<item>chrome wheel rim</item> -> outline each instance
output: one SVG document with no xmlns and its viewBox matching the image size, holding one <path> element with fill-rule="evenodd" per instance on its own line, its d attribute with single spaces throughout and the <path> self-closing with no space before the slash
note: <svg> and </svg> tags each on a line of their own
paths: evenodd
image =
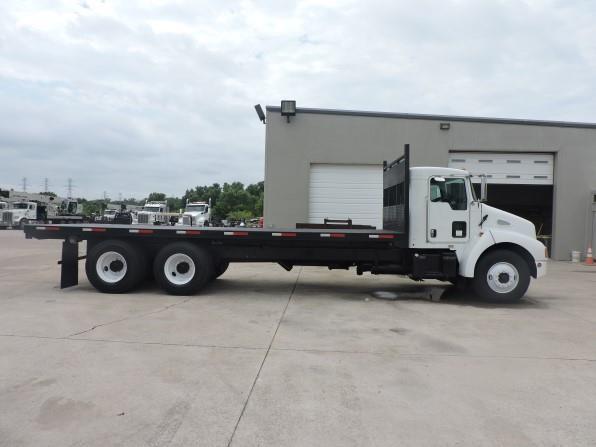
<svg viewBox="0 0 596 447">
<path fill-rule="evenodd" d="M 195 264 L 191 257 L 182 253 L 176 253 L 167 258 L 164 264 L 164 274 L 168 281 L 176 285 L 185 285 L 191 282 L 195 275 Z"/>
<path fill-rule="evenodd" d="M 499 262 L 490 267 L 487 273 L 487 282 L 492 291 L 499 293 L 508 293 L 514 290 L 519 283 L 519 274 L 517 269 L 511 264 L 507 262 Z"/>
<path fill-rule="evenodd" d="M 96 265 L 96 270 L 97 274 L 101 280 L 107 283 L 116 283 L 122 280 L 126 276 L 127 270 L 127 264 L 123 255 L 114 251 L 108 251 L 99 256 Z"/>
</svg>

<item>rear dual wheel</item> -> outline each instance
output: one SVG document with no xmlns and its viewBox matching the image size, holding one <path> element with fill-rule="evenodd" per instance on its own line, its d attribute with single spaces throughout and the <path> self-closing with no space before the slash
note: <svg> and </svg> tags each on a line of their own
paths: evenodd
<svg viewBox="0 0 596 447">
<path fill-rule="evenodd" d="M 204 287 L 213 277 L 215 273 L 214 263 L 212 258 L 208 251 L 203 248 L 187 242 L 174 242 L 161 249 L 155 258 L 153 266 L 154 275 L 157 282 L 163 290 L 170 294 L 177 295 L 190 295 L 195 293 Z"/>
<path fill-rule="evenodd" d="M 91 284 L 98 290 L 105 293 L 125 293 L 130 291 L 144 280 L 146 273 L 146 259 L 141 251 L 128 242 L 119 240 L 105 240 L 91 247 L 88 251 L 85 266 L 87 276 Z"/>
</svg>

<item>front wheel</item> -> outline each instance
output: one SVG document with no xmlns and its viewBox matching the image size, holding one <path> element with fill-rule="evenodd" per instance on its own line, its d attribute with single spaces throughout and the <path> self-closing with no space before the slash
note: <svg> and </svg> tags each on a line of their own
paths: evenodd
<svg viewBox="0 0 596 447">
<path fill-rule="evenodd" d="M 19 223 L 19 227 L 22 231 L 24 229 L 25 225 L 27 225 L 29 223 L 28 219 L 21 219 L 21 221 Z"/>
<path fill-rule="evenodd" d="M 530 282 L 530 274 L 528 265 L 522 257 L 514 252 L 506 250 L 495 250 L 484 255 L 479 261 L 476 267 L 473 283 L 474 289 L 477 294 L 482 297 L 492 301 L 507 302 L 512 302 L 521 299 L 528 289 Z"/>
<path fill-rule="evenodd" d="M 214 267 L 212 258 L 208 251 L 191 243 L 185 242 L 176 242 L 168 245 L 161 250 L 154 259 L 154 273 L 155 279 L 162 289 L 168 293 L 174 295 L 191 295 L 198 291 L 206 285 L 213 276 Z"/>
</svg>

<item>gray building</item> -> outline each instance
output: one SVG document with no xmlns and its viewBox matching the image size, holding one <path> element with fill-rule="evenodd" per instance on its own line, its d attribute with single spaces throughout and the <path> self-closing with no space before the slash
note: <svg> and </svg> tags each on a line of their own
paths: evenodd
<svg viewBox="0 0 596 447">
<path fill-rule="evenodd" d="M 299 222 L 322 222 L 324 218 L 350 218 L 356 223 L 370 224 L 380 227 L 382 220 L 382 161 L 393 160 L 402 154 L 405 142 L 411 144 L 411 166 L 449 166 L 487 174 L 489 204 L 533 220 L 539 234 L 551 249 L 551 256 L 556 259 L 569 259 L 571 250 L 585 251 L 589 242 L 594 243 L 594 223 L 596 196 L 596 124 L 561 122 L 368 112 L 299 108 L 289 121 L 280 114 L 280 108 L 269 106 L 266 111 L 266 143 L 264 221 L 266 227 L 290 227 Z"/>
</svg>

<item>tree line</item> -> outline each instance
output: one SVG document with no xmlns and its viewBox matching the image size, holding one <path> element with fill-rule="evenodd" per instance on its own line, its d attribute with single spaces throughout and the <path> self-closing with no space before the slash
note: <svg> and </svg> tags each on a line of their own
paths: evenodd
<svg viewBox="0 0 596 447">
<path fill-rule="evenodd" d="M 171 212 L 177 212 L 185 207 L 186 202 L 202 201 L 207 202 L 211 199 L 212 214 L 215 218 L 233 220 L 245 220 L 262 216 L 263 212 L 264 181 L 245 186 L 240 182 L 225 183 L 221 185 L 217 183 L 187 189 L 182 197 L 167 197 L 165 193 L 155 192 L 150 193 L 147 198 L 140 200 L 131 198 L 116 202 L 121 204 L 142 206 L 147 201 L 166 201 Z M 78 199 L 83 204 L 85 214 L 101 214 L 111 200 L 92 200 Z"/>
</svg>

